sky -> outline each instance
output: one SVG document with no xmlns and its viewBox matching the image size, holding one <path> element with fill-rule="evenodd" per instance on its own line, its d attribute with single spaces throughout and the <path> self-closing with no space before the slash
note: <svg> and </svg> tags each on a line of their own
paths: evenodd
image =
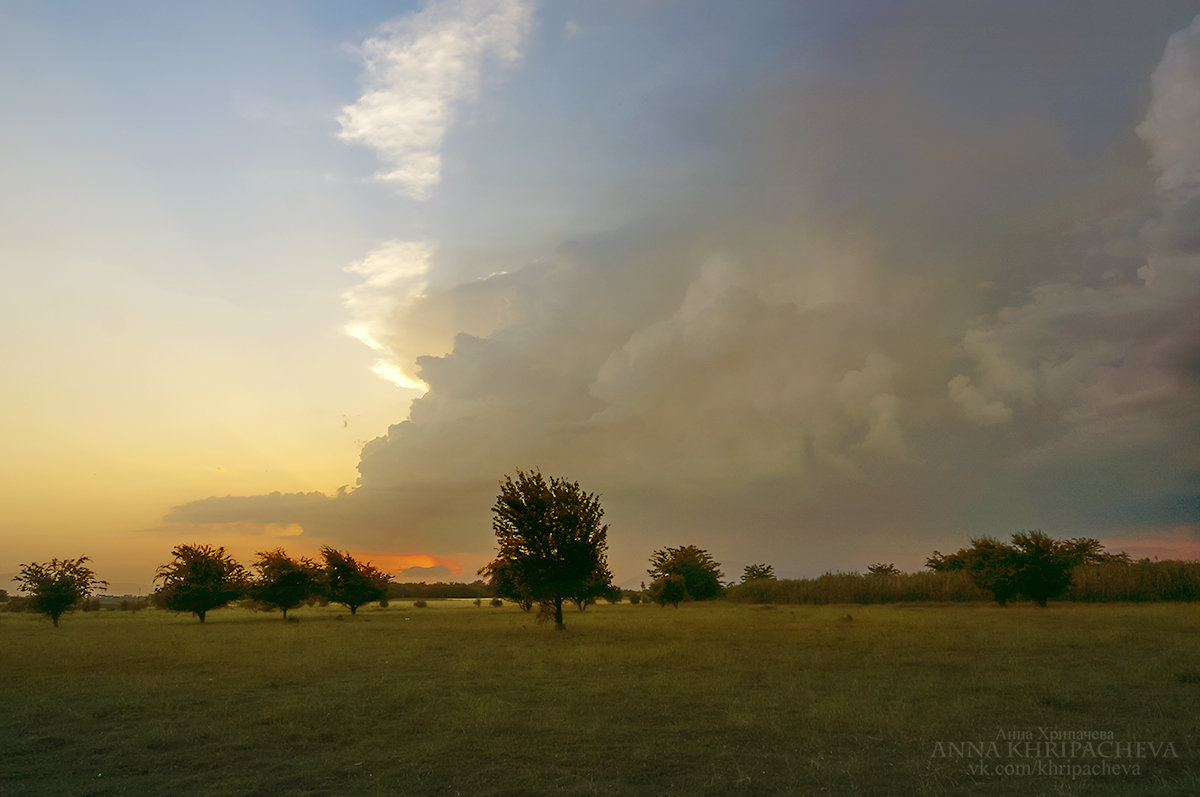
<svg viewBox="0 0 1200 797">
<path fill-rule="evenodd" d="M 609 525 L 609 563 L 619 585 L 637 587 L 656 548 L 692 544 L 709 549 L 732 581 L 748 563 L 769 562 L 780 577 L 806 577 L 886 562 L 917 571 L 930 553 L 1034 528 L 1056 537 L 1090 536 L 1137 557 L 1200 558 L 1200 118 L 1200 2 L 794 2 L 782 0 L 431 0 L 427 2 L 0 2 L 0 360 L 5 376 L 0 399 L 0 579 L 28 562 L 87 555 L 115 594 L 145 592 L 175 544 L 223 544 L 245 564 L 270 547 L 312 556 L 323 544 L 354 552 L 402 579 L 470 581 L 495 550 L 490 511 L 502 477 L 523 468 L 568 478 L 600 496 Z"/>
</svg>

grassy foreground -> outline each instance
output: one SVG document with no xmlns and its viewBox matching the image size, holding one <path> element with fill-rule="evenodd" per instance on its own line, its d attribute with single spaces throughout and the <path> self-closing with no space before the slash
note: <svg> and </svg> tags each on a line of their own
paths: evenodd
<svg viewBox="0 0 1200 797">
<path fill-rule="evenodd" d="M 158 611 L 71 613 L 56 632 L 45 619 L 25 614 L 0 614 L 0 794 L 678 794 L 1200 794 L 1200 609 L 1182 604 L 1013 606 L 929 605 L 769 607 L 717 603 L 668 608 L 606 604 L 567 615 L 567 631 L 558 634 L 517 609 L 431 601 L 428 607 L 363 608 L 355 619 L 334 607 L 297 610 L 298 623 L 234 608 L 211 613 L 207 624 Z M 1052 739 L 1072 734 L 1112 740 L 1107 758 L 1045 746 L 1044 729 Z"/>
</svg>

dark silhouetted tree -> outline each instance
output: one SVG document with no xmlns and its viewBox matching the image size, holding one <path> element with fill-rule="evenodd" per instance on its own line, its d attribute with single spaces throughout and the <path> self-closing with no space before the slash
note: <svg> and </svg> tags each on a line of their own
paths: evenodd
<svg viewBox="0 0 1200 797">
<path fill-rule="evenodd" d="M 14 579 L 22 590 L 30 594 L 30 607 L 49 616 L 55 629 L 59 626 L 59 619 L 62 614 L 75 605 L 87 600 L 94 592 L 103 590 L 107 583 L 96 578 L 94 572 L 85 564 L 90 558 L 85 556 L 77 559 L 52 560 L 48 563 L 32 563 L 20 565 L 20 573 Z"/>
<path fill-rule="evenodd" d="M 1130 564 L 1131 560 L 1128 554 L 1124 552 L 1116 553 L 1105 551 L 1101 542 L 1093 538 L 1075 538 L 1066 540 L 1060 543 L 1062 550 L 1074 559 L 1075 566 L 1086 565 L 1095 565 L 1112 563 L 1123 564 Z"/>
<path fill-rule="evenodd" d="M 900 575 L 902 572 L 891 563 L 876 563 L 868 566 L 868 575 L 875 576 L 887 576 Z"/>
<path fill-rule="evenodd" d="M 757 580 L 776 580 L 772 565 L 766 564 L 752 564 L 745 567 L 740 583 L 746 583 Z"/>
<path fill-rule="evenodd" d="M 972 539 L 972 547 L 968 552 L 966 569 L 978 587 L 992 593 L 995 600 L 1000 606 L 1006 606 L 1018 593 L 1016 577 L 1017 570 L 1015 552 L 1011 547 L 992 538 L 985 538 Z"/>
<path fill-rule="evenodd" d="M 270 551 L 258 553 L 258 558 L 252 567 L 258 572 L 248 589 L 249 596 L 259 603 L 282 610 L 285 621 L 289 610 L 298 606 L 321 592 L 323 584 L 323 574 L 320 566 L 308 559 L 294 560 L 283 549 L 278 548 Z"/>
<path fill-rule="evenodd" d="M 491 580 L 499 596 L 520 602 L 539 603 L 543 609 L 542 615 L 553 619 L 556 629 L 563 630 L 562 604 L 566 600 L 574 601 L 581 607 L 606 593 L 612 583 L 607 564 L 607 525 L 602 523 L 603 511 L 597 496 L 583 491 L 578 483 L 555 477 L 547 481 L 538 471 L 526 472 L 518 470 L 515 477 L 505 476 L 493 508 L 493 527 L 498 543 L 498 557 L 478 572 Z"/>
<path fill-rule="evenodd" d="M 952 554 L 943 554 L 935 550 L 931 556 L 927 558 L 925 566 L 931 570 L 938 572 L 953 571 L 967 569 L 970 555 L 969 549 L 961 549 L 957 552 Z"/>
<path fill-rule="evenodd" d="M 388 599 L 388 584 L 391 576 L 378 570 L 369 562 L 360 562 L 348 553 L 336 550 L 327 545 L 320 550 L 320 555 L 325 561 L 325 594 L 331 603 L 340 604 L 347 607 L 353 615 L 358 612 L 360 606 Z"/>
<path fill-rule="evenodd" d="M 178 612 L 188 612 L 196 614 L 200 622 L 205 623 L 207 611 L 222 607 L 244 595 L 246 587 L 246 572 L 222 547 L 214 549 L 210 546 L 180 545 L 172 550 L 173 561 L 159 567 L 154 580 L 163 582 L 151 596 L 156 605 Z"/>
<path fill-rule="evenodd" d="M 518 570 L 514 562 L 498 558 L 480 570 L 478 574 L 487 576 L 489 585 L 497 597 L 506 599 L 514 602 L 524 611 L 530 611 L 534 602 L 531 590 L 518 580 Z"/>
<path fill-rule="evenodd" d="M 352 615 L 356 614 L 357 608 L 368 603 L 386 600 L 390 577 L 377 569 L 369 563 L 360 563 L 347 553 L 325 546 L 321 551 L 324 563 L 325 594 L 330 602 L 339 603 L 348 607 Z"/>
<path fill-rule="evenodd" d="M 719 597 L 724 590 L 721 581 L 724 577 L 719 565 L 707 551 L 692 545 L 673 548 L 667 548 L 653 552 L 650 562 L 651 566 L 647 571 L 652 579 L 659 579 L 672 574 L 683 576 L 688 598 L 695 600 L 705 600 Z"/>
<path fill-rule="evenodd" d="M 1072 583 L 1071 571 L 1087 557 L 1099 553 L 1098 549 L 1093 550 L 1091 545 L 1079 546 L 1071 541 L 1059 542 L 1038 531 L 1027 531 L 1013 535 L 1011 547 L 1015 552 L 1016 573 L 1015 580 L 1017 591 L 1035 602 L 1038 606 L 1045 607 L 1049 598 L 1055 597 L 1065 591 Z"/>
<path fill-rule="evenodd" d="M 689 596 L 684 576 L 676 573 L 670 573 L 653 580 L 649 588 L 649 594 L 652 600 L 664 607 L 668 603 L 672 604 L 676 609 L 681 601 L 687 600 Z"/>
</svg>

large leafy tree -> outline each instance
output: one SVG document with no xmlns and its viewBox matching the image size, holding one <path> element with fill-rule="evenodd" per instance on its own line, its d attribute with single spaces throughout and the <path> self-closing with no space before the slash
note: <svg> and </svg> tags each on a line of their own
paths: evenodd
<svg viewBox="0 0 1200 797">
<path fill-rule="evenodd" d="M 686 588 L 687 596 L 693 600 L 705 600 L 719 597 L 723 592 L 722 580 L 724 576 L 720 568 L 720 564 L 705 550 L 693 545 L 688 545 L 674 548 L 670 547 L 653 552 L 650 562 L 651 565 L 647 572 L 655 580 L 671 575 L 679 575 L 683 577 Z"/>
<path fill-rule="evenodd" d="M 331 602 L 344 604 L 354 616 L 359 607 L 368 603 L 386 600 L 390 576 L 380 571 L 368 562 L 359 562 L 348 553 L 325 546 L 322 550 L 326 595 Z"/>
<path fill-rule="evenodd" d="M 248 590 L 250 597 L 267 606 L 282 609 L 284 621 L 289 611 L 320 592 L 323 583 L 321 567 L 309 559 L 292 560 L 281 547 L 267 552 L 260 552 L 253 566 L 257 573 Z"/>
<path fill-rule="evenodd" d="M 77 559 L 53 560 L 48 563 L 32 563 L 20 565 L 20 574 L 14 578 L 22 590 L 29 593 L 32 607 L 51 618 L 54 627 L 58 628 L 60 616 L 74 605 L 107 586 L 107 582 L 97 579 L 94 573 L 86 564 L 90 558 L 85 556 Z"/>
<path fill-rule="evenodd" d="M 547 616 L 552 616 L 557 630 L 564 629 L 562 608 L 564 600 L 572 600 L 581 606 L 608 593 L 611 588 L 611 575 L 607 563 L 607 525 L 602 522 L 603 510 L 596 495 L 585 492 L 577 482 L 555 477 L 547 480 L 538 471 L 526 472 L 518 470 L 515 477 L 505 476 L 493 508 L 493 527 L 498 543 L 498 557 L 479 571 L 490 580 L 498 596 L 528 605 L 539 602 Z"/>
<path fill-rule="evenodd" d="M 173 611 L 194 613 L 203 624 L 208 611 L 221 607 L 243 596 L 246 590 L 246 572 L 222 547 L 216 549 L 206 545 L 180 545 L 172 550 L 173 560 L 159 567 L 154 580 L 163 582 L 151 596 L 155 603 Z"/>
</svg>

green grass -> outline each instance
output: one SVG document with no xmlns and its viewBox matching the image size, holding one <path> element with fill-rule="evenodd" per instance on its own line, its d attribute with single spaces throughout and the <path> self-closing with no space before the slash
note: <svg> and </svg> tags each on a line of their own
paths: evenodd
<svg viewBox="0 0 1200 797">
<path fill-rule="evenodd" d="M 156 611 L 69 613 L 58 630 L 31 614 L 0 614 L 0 794 L 678 794 L 1200 794 L 1200 610 L 1183 604 L 1053 604 L 1049 610 L 976 604 L 766 607 L 719 602 L 671 608 L 604 604 L 568 614 L 566 632 L 557 633 L 516 609 L 437 601 L 422 610 L 400 600 L 387 609 L 364 607 L 354 619 L 335 607 L 297 610 L 297 624 L 235 608 L 212 612 L 207 623 Z M 970 774 L 971 758 L 934 757 L 938 742 L 990 742 L 1001 731 L 1039 730 L 1110 732 L 1115 740 L 1171 742 L 1178 757 L 1115 760 L 1141 766 L 1140 776 L 1066 777 Z"/>
</svg>

